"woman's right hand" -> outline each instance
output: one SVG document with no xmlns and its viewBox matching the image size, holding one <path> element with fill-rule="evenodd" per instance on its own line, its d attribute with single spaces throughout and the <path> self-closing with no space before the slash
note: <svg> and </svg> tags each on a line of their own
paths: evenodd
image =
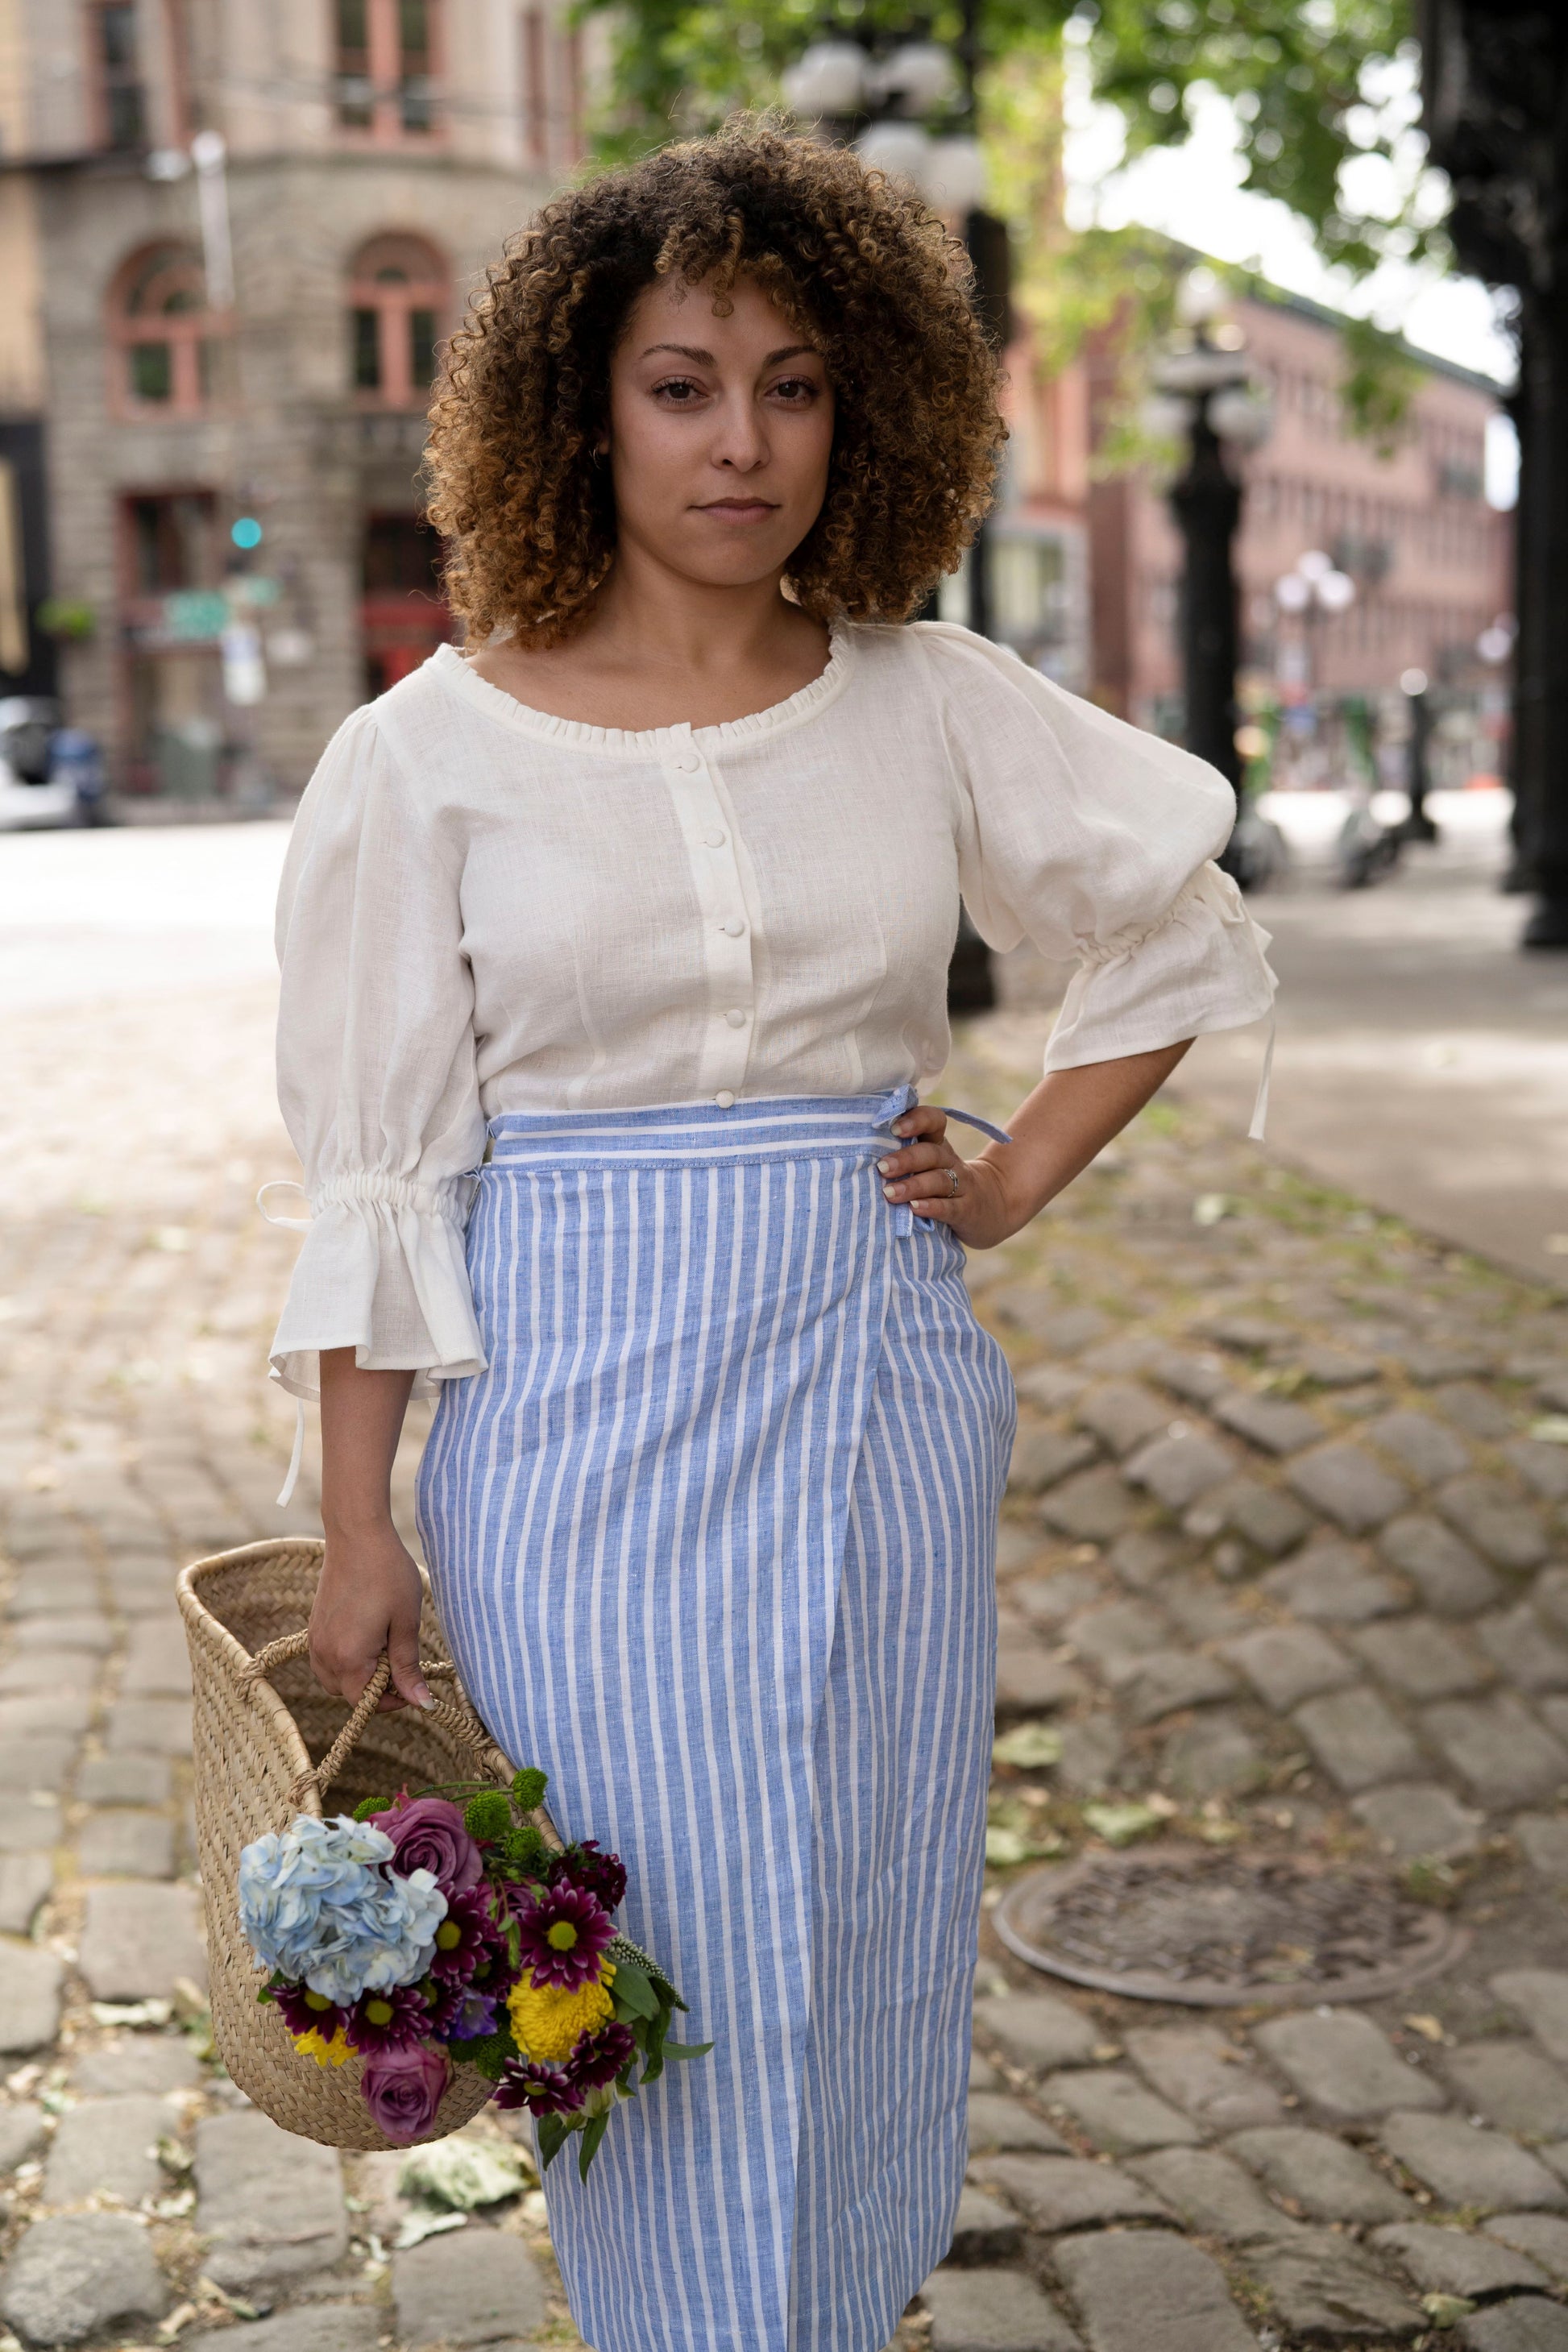
<svg viewBox="0 0 1568 2352">
<path fill-rule="evenodd" d="M 389 1518 L 384 1526 L 349 1537 L 330 1535 L 310 1624 L 311 1665 L 320 1685 L 331 1695 L 353 1702 L 359 1697 L 384 1651 L 390 1664 L 393 1683 L 380 1702 L 380 1711 L 394 1711 L 407 1703 L 423 1709 L 431 1704 L 431 1694 L 419 1671 L 418 1636 L 423 1588 L 416 1564 Z"/>
</svg>

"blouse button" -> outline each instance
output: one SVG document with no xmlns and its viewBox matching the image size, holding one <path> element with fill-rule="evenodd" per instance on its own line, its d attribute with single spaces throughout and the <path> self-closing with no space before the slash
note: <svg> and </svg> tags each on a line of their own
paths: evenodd
<svg viewBox="0 0 1568 2352">
<path fill-rule="evenodd" d="M 722 830 L 710 830 L 702 836 L 705 846 L 716 848 L 723 845 L 727 837 Z"/>
<path fill-rule="evenodd" d="M 694 772 L 699 767 L 700 763 L 697 755 L 690 752 L 685 752 L 676 756 L 671 764 L 679 772 L 688 773 Z"/>
<path fill-rule="evenodd" d="M 720 927 L 728 937 L 738 938 L 743 934 L 746 927 L 743 921 L 738 918 L 731 918 Z"/>
<path fill-rule="evenodd" d="M 726 1089 L 719 1092 L 714 1098 L 718 1107 L 727 1109 L 734 1104 L 735 1097 L 731 1090 Z"/>
<path fill-rule="evenodd" d="M 748 1016 L 742 1009 L 731 1008 L 727 1012 L 725 1016 L 727 1023 L 731 1028 L 738 1029 L 745 1025 Z"/>
</svg>

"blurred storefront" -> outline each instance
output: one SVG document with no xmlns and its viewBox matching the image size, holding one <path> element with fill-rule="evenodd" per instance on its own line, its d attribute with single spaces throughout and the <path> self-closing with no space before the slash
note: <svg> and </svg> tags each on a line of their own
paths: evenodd
<svg viewBox="0 0 1568 2352">
<path fill-rule="evenodd" d="M 1500 772 L 1511 583 L 1511 520 L 1485 499 L 1486 432 L 1500 404 L 1491 380 L 1421 353 L 1419 380 L 1400 433 L 1386 455 L 1348 430 L 1340 389 L 1346 360 L 1336 315 L 1300 298 L 1282 295 L 1228 305 L 1226 330 L 1244 341 L 1253 376 L 1269 401 L 1273 426 L 1261 446 L 1234 456 L 1247 488 L 1236 552 L 1240 598 L 1244 750 L 1275 785 L 1395 781 L 1403 772 L 1414 686 L 1427 694 L 1433 782 L 1458 784 Z M 1176 634 L 1181 546 L 1158 479 L 1145 470 L 1096 480 L 1089 495 L 1095 693 L 1107 707 L 1173 737 L 1183 727 Z M 1108 422 L 1115 387 L 1110 361 L 1091 371 L 1095 437 Z M 1302 562 L 1333 566 L 1337 610 L 1300 585 Z"/>
<path fill-rule="evenodd" d="M 420 522 L 424 414 L 439 342 L 460 317 L 468 288 L 582 152 L 582 41 L 562 0 L 521 9 L 507 0 L 298 0 L 289 8 L 198 9 L 133 0 L 0 0 L 0 693 L 47 690 L 57 673 L 69 719 L 107 744 L 115 785 L 131 794 L 202 799 L 298 788 L 346 711 L 414 667 L 448 631 L 432 535 Z"/>
</svg>

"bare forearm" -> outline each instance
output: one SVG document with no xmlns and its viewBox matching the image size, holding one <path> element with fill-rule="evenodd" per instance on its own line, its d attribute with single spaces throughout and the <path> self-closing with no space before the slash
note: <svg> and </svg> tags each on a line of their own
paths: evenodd
<svg viewBox="0 0 1568 2352">
<path fill-rule="evenodd" d="M 323 1521 L 328 1536 L 348 1538 L 391 1524 L 390 1477 L 414 1378 L 413 1372 L 359 1370 L 353 1348 L 322 1350 L 321 1358 L 321 1402 Z"/>
<path fill-rule="evenodd" d="M 1010 1146 L 989 1145 L 980 1158 L 999 1170 L 1016 1231 L 1036 1215 L 1071 1181 L 1153 1097 L 1187 1052 L 1191 1040 L 1155 1051 L 1047 1074 L 1009 1122 Z"/>
<path fill-rule="evenodd" d="M 1166 1048 L 1047 1075 L 1010 1121 L 1011 1143 L 989 1146 L 979 1159 L 965 1163 L 947 1140 L 945 1118 L 936 1107 L 919 1107 L 894 1123 L 903 1146 L 878 1162 L 889 1201 L 910 1205 L 918 1215 L 946 1223 L 969 1248 L 993 1247 L 1024 1226 L 1074 1178 L 1152 1097 L 1188 1049 L 1189 1040 Z"/>
</svg>

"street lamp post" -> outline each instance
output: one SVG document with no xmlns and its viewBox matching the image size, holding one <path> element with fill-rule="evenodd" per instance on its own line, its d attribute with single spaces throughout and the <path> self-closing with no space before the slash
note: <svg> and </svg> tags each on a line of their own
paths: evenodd
<svg viewBox="0 0 1568 2352">
<path fill-rule="evenodd" d="M 1184 544 L 1180 631 L 1187 747 L 1224 773 L 1239 798 L 1242 771 L 1236 742 L 1238 648 L 1234 547 L 1244 494 L 1228 453 L 1259 446 L 1272 427 L 1271 411 L 1253 382 L 1239 329 L 1213 323 L 1224 296 L 1211 271 L 1190 271 L 1180 290 L 1178 308 L 1184 326 L 1156 360 L 1152 373 L 1156 394 L 1149 418 L 1155 430 L 1185 432 L 1186 463 L 1167 494 Z"/>
</svg>

